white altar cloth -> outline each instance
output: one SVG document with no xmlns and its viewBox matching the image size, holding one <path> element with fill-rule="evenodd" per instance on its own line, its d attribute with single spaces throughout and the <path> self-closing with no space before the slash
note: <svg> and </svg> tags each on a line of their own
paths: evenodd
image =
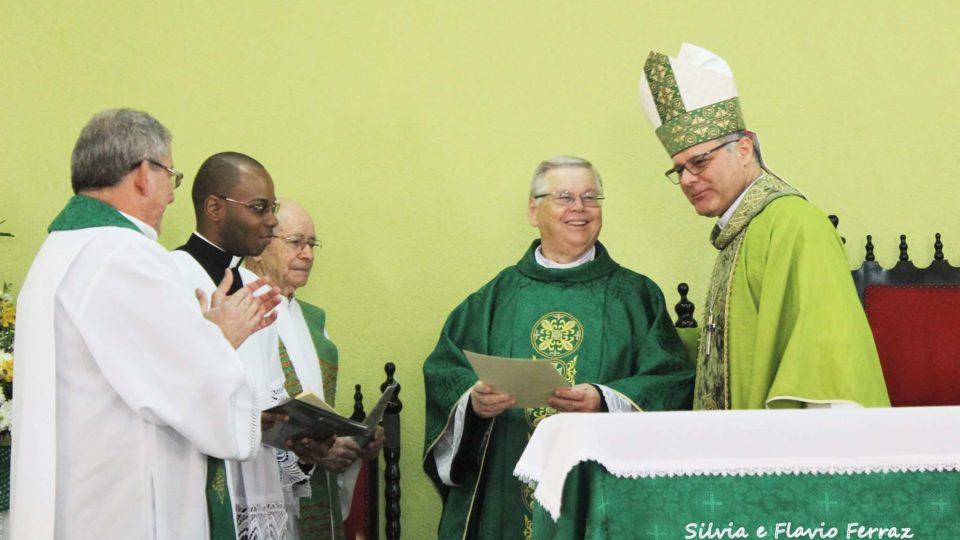
<svg viewBox="0 0 960 540">
<path fill-rule="evenodd" d="M 596 461 L 616 476 L 636 478 L 665 476 L 791 474 L 812 473 L 837 474 L 922 471 L 960 471 L 960 407 L 919 407 L 903 408 L 649 412 L 620 414 L 560 413 L 539 423 L 513 474 L 535 488 L 535 497 L 556 521 L 559 516 L 564 483 L 568 473 L 582 461 Z"/>
</svg>

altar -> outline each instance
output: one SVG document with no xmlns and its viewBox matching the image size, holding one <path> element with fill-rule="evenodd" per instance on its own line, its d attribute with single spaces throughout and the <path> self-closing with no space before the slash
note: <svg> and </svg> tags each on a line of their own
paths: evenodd
<svg viewBox="0 0 960 540">
<path fill-rule="evenodd" d="M 761 538 L 851 539 L 908 538 L 960 540 L 960 406 L 873 409 L 712 411 L 609 414 L 558 414 L 540 423 L 513 474 L 534 488 L 533 538 L 694 539 Z"/>
</svg>

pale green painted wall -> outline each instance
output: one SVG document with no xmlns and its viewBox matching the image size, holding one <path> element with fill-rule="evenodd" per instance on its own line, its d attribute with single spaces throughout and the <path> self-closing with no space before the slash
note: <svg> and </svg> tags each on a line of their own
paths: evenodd
<svg viewBox="0 0 960 540">
<path fill-rule="evenodd" d="M 852 264 L 863 257 L 862 235 L 873 232 L 880 261 L 889 266 L 896 258 L 897 233 L 908 233 L 914 259 L 924 266 L 931 258 L 933 232 L 943 232 L 948 257 L 960 263 L 960 190 L 955 186 L 960 120 L 956 109 L 960 3 L 940 1 L 888 2 L 693 2 L 450 2 L 2 2 L 0 9 L 0 216 L 17 239 L 0 239 L 0 279 L 21 283 L 46 227 L 68 196 L 69 153 L 81 126 L 98 110 L 125 105 L 150 111 L 174 132 L 175 165 L 188 173 L 187 185 L 167 213 L 161 242 L 173 248 L 192 230 L 188 183 L 201 161 L 212 152 L 229 149 L 249 152 L 268 166 L 282 195 L 298 199 L 313 211 L 325 246 L 304 297 L 328 309 L 331 332 L 342 350 L 341 396 L 354 381 L 370 387 L 382 381 L 382 362 L 396 361 L 403 386 L 403 529 L 405 538 L 430 538 L 437 522 L 440 504 L 419 468 L 423 414 L 422 359 L 431 351 L 447 313 L 463 298 L 520 256 L 534 234 L 523 215 L 529 174 L 540 159 L 561 152 L 590 158 L 604 173 L 608 197 L 602 238 L 619 262 L 652 276 L 675 303 L 674 283 L 689 280 L 694 301 L 700 302 L 714 254 L 706 239 L 712 222 L 696 216 L 676 189 L 659 175 L 670 163 L 643 118 L 637 100 L 637 80 L 650 48 L 674 54 L 684 39 L 723 54 L 736 72 L 747 125 L 760 133 L 769 164 L 828 212 L 840 214 Z"/>
</svg>

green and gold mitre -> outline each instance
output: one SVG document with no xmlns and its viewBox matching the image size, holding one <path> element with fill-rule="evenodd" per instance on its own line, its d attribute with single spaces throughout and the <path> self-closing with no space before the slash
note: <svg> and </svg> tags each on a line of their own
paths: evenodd
<svg viewBox="0 0 960 540">
<path fill-rule="evenodd" d="M 640 83 L 640 97 L 641 105 L 647 118 L 653 126 L 658 137 L 671 157 L 687 148 L 746 128 L 740 106 L 732 71 L 723 59 L 708 50 L 685 43 L 676 58 L 652 51 L 646 61 Z"/>
</svg>

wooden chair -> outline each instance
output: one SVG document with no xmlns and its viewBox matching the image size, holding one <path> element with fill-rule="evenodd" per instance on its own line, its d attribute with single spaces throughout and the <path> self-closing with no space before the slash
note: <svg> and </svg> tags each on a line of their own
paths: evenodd
<svg viewBox="0 0 960 540">
<path fill-rule="evenodd" d="M 960 269 L 949 264 L 944 255 L 940 232 L 935 234 L 933 261 L 926 268 L 919 268 L 910 261 L 905 235 L 900 235 L 899 260 L 892 268 L 883 269 L 875 259 L 873 237 L 867 234 L 865 261 L 851 274 L 874 335 L 892 406 L 907 406 L 960 405 L 960 298 Z"/>
<path fill-rule="evenodd" d="M 400 540 L 400 424 L 399 414 L 402 409 L 402 404 L 399 398 L 400 388 L 399 384 L 387 408 L 382 421 L 385 433 L 385 439 L 383 451 L 384 467 L 384 501 L 385 537 L 389 540 Z M 379 522 L 379 484 L 378 475 L 380 458 L 362 463 L 353 497 L 350 514 L 344 521 L 345 539 L 350 540 L 380 539 Z M 362 421 L 366 418 L 363 402 L 363 396 L 360 385 L 355 385 L 353 420 Z M 383 367 L 388 378 L 380 387 L 381 393 L 394 381 L 396 366 L 389 362 Z"/>
</svg>

